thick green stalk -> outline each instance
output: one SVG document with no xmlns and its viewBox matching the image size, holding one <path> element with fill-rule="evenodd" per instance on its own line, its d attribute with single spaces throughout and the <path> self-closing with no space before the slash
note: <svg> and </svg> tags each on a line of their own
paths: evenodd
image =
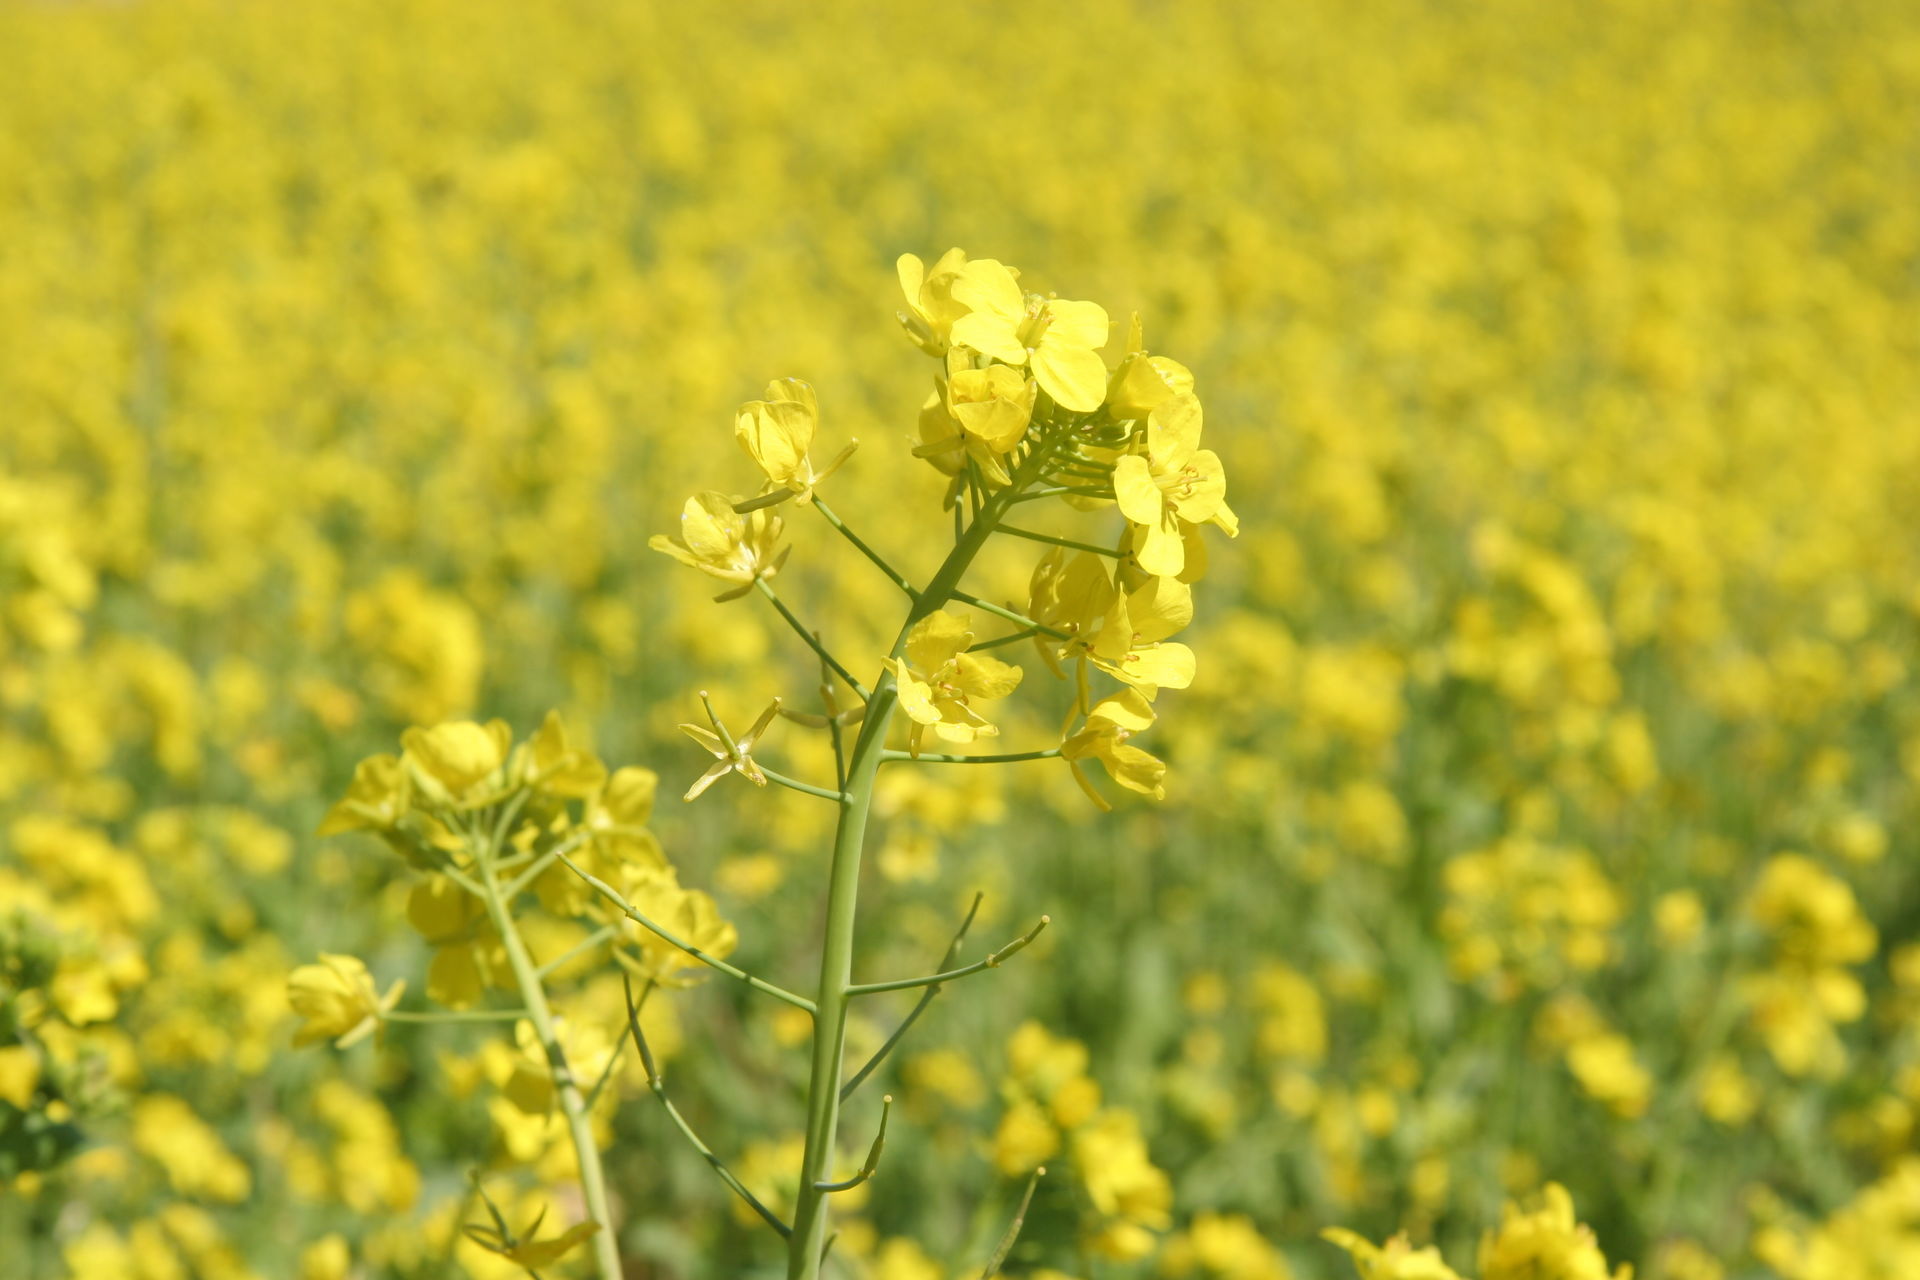
<svg viewBox="0 0 1920 1280">
<path fill-rule="evenodd" d="M 788 1280 L 818 1280 L 828 1236 L 827 1194 L 819 1185 L 831 1182 L 838 1122 L 860 868 L 874 782 L 886 750 L 886 737 L 898 699 L 895 679 L 889 667 L 876 679 L 850 759 L 831 860 L 827 916 L 814 1023 L 805 1144 L 798 1197 L 789 1245 Z M 1015 484 L 986 501 L 927 587 L 919 593 L 888 656 L 898 658 L 913 626 L 949 603 L 966 571 L 1020 491 L 1038 471 L 1045 450 L 1037 450 L 1014 478 Z"/>
<path fill-rule="evenodd" d="M 559 1101 L 575 1150 L 587 1215 L 602 1226 L 591 1238 L 599 1280 L 621 1280 L 622 1274 L 614 1224 L 611 1220 L 600 1156 L 591 1131 L 588 1109 L 560 1044 L 537 966 L 523 943 L 488 860 L 482 860 L 479 869 L 483 897 L 491 919 L 500 936 L 529 1019 L 546 1054 Z"/>
</svg>

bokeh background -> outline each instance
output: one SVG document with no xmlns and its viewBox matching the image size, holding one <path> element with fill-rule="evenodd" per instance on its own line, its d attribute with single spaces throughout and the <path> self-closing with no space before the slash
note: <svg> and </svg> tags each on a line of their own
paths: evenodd
<svg viewBox="0 0 1920 1280">
<path fill-rule="evenodd" d="M 775 375 L 816 385 L 825 452 L 861 438 L 835 505 L 910 570 L 938 560 L 943 479 L 909 454 L 929 366 L 898 331 L 894 257 L 959 247 L 1020 265 L 1029 285 L 1143 315 L 1149 345 L 1194 369 L 1243 528 L 1198 589 L 1198 681 L 1161 701 L 1169 799 L 1100 816 L 1056 766 L 895 775 L 868 863 L 862 971 L 920 970 L 977 887 L 985 939 L 1050 910 L 1057 927 L 1017 963 L 943 995 L 887 1073 L 902 1105 L 883 1170 L 834 1249 L 846 1274 L 889 1280 L 975 1275 L 1032 1162 L 1052 1159 L 1010 1273 L 1263 1279 L 1347 1274 L 1322 1225 L 1437 1240 L 1462 1269 L 1504 1199 L 1562 1181 L 1610 1254 L 1654 1280 L 1897 1280 L 1920 1267 L 1920 848 L 1920 11 L 1905 0 L 1012 5 L 497 3 L 493 0 L 0 3 L 0 1056 L 0 1270 L 33 1278 L 511 1275 L 451 1237 L 471 1166 L 568 1216 L 564 1176 L 496 1099 L 486 1028 L 401 1028 L 349 1052 L 292 1049 L 285 975 L 326 950 L 420 984 L 429 949 L 406 925 L 407 871 L 373 841 L 311 834 L 354 766 L 414 723 L 500 715 L 524 734 L 553 706 L 611 762 L 659 770 L 658 838 L 739 928 L 742 963 L 804 985 L 821 915 L 825 806 L 730 786 L 680 805 L 704 758 L 672 730 L 707 687 L 741 715 L 816 678 L 772 614 L 645 550 L 695 488 L 752 489 L 730 415 Z M 805 1027 L 712 984 L 668 1000 L 662 1046 L 680 1103 L 759 1186 L 797 1156 Z M 777 1275 L 777 1260 L 628 1076 L 608 1158 L 634 1275 Z M 782 590 L 871 666 L 894 622 L 886 585 L 802 512 Z M 1116 1200 L 1100 1172 L 1114 1150 L 1151 1159 L 1167 1191 Z M 1037 693 L 1001 743 L 1048 743 L 1059 707 Z M 1023 598 L 1026 558 L 979 571 L 981 595 Z M 769 740 L 801 772 L 819 751 L 797 728 Z"/>
</svg>

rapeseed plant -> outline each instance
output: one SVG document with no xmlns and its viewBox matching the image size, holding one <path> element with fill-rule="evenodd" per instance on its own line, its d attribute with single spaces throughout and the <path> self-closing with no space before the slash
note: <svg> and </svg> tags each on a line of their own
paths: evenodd
<svg viewBox="0 0 1920 1280">
<path fill-rule="evenodd" d="M 1088 547 L 994 537 L 972 567 L 971 593 L 1072 638 L 980 648 L 1019 626 L 958 600 L 974 654 L 1025 669 L 1006 697 L 938 700 L 920 755 L 879 770 L 855 964 L 885 975 L 932 963 L 978 890 L 972 937 L 1017 938 L 1043 909 L 1060 918 L 990 999 L 937 1001 L 875 1074 L 897 1097 L 880 1175 L 834 1197 L 832 1268 L 901 1280 L 977 1275 L 1037 1160 L 1047 1165 L 1003 1271 L 1084 1280 L 1267 1267 L 1243 1220 L 1299 1280 L 1350 1270 L 1315 1230 L 1400 1231 L 1470 1275 L 1482 1227 L 1562 1181 L 1607 1252 L 1662 1280 L 1906 1275 L 1908 1158 L 1920 1126 L 1912 831 L 1920 764 L 1915 547 L 1914 20 L 1903 5 L 1293 3 L 1085 13 L 990 4 L 967 23 L 842 0 L 812 11 L 436 0 L 0 6 L 0 620 L 0 931 L 52 965 L 0 974 L 0 1270 L 31 1277 L 524 1275 L 460 1228 L 544 1244 L 591 1217 L 545 1047 L 519 1028 L 512 961 L 482 899 L 357 832 L 314 840 L 327 798 L 405 824 L 393 787 L 348 775 L 410 728 L 504 718 L 523 742 L 550 706 L 597 760 L 652 762 L 678 796 L 701 772 L 672 753 L 702 685 L 735 743 L 780 698 L 740 763 L 834 789 L 814 662 L 784 663 L 769 585 L 872 692 L 904 592 L 821 549 L 839 536 L 803 489 L 919 586 L 948 549 L 894 515 L 1011 481 L 1026 426 L 1102 360 L 1110 415 L 1137 421 L 1199 386 L 1212 413 L 1187 463 L 1169 410 L 1110 515 L 1048 498 L 1009 523 Z M 571 1068 L 609 1081 L 589 1114 L 611 1218 L 541 1274 L 586 1271 L 609 1239 L 631 1271 L 736 1277 L 768 1262 L 652 1092 L 626 1029 L 625 971 L 673 1104 L 784 1221 L 800 1193 L 808 1013 L 708 973 L 561 867 L 514 904 Z M 584 866 L 649 918 L 756 974 L 814 972 L 833 804 L 727 767 L 697 805 L 657 804 L 643 770 L 565 804 L 596 836 Z M 973 266 L 981 339 L 1046 358 L 948 367 L 965 257 L 909 263 L 892 306 L 877 295 L 899 246 L 961 243 L 1047 269 L 1070 297 L 1034 307 Z M 303 1048 L 288 977 L 347 954 L 395 1001 L 345 1053 Z M 1206 572 L 1194 621 L 1101 551 L 1174 562 L 1168 519 L 1207 501 L 1206 448 L 1230 460 L 1240 543 L 1180 537 L 1178 582 Z M 1108 1108 L 1136 1118 L 1124 1150 L 1167 1175 L 1166 1216 L 1096 1212 L 1075 1137 Z M 753 371 L 803 373 L 821 410 L 766 409 L 769 451 L 803 444 L 769 505 L 735 512 L 770 476 L 716 462 L 739 402 L 795 403 Z M 1029 1020 L 1086 1050 L 1062 1118 L 1013 1072 L 1010 1037 Z M 878 996 L 848 1013 L 847 1055 L 865 1062 L 898 1024 Z M 1087 717 L 1059 732 L 1043 667 L 1076 680 L 1085 654 Z M 311 988 L 339 1033 L 368 1025 L 359 982 Z M 1060 760 L 949 769 L 932 757 L 1059 745 Z M 945 389 L 897 360 L 896 305 Z M 1082 298 L 1099 300 L 1112 341 L 1081 348 Z M 679 540 L 698 573 L 641 554 L 653 534 Z M 872 1131 L 848 1137 L 831 1176 L 859 1172 Z M 1063 764 L 1119 812 L 1093 814 Z"/>
</svg>

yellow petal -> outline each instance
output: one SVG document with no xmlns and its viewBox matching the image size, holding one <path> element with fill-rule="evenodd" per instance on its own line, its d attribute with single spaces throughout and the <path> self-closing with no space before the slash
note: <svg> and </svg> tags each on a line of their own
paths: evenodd
<svg viewBox="0 0 1920 1280">
<path fill-rule="evenodd" d="M 1189 393 L 1170 398 L 1153 410 L 1148 419 L 1148 453 L 1156 473 L 1164 474 L 1179 471 L 1198 446 L 1203 424 L 1203 411 L 1198 397 Z"/>
<path fill-rule="evenodd" d="M 1119 663 L 1106 667 L 1112 674 L 1138 687 L 1184 689 L 1190 685 L 1196 670 L 1196 661 L 1191 649 L 1181 643 L 1166 643 L 1132 651 Z"/>
<path fill-rule="evenodd" d="M 975 311 L 956 319 L 951 328 L 950 337 L 954 344 L 967 347 L 1012 365 L 1025 365 L 1027 358 L 1026 349 L 1019 339 L 1016 321 L 988 311 Z"/>
<path fill-rule="evenodd" d="M 764 401 L 743 403 L 736 416 L 736 438 L 747 453 L 762 469 L 773 484 L 799 490 L 807 487 L 804 464 L 817 424 L 817 415 L 804 404 L 794 400 Z"/>
<path fill-rule="evenodd" d="M 923 619 L 910 631 L 904 647 L 907 662 L 914 670 L 930 674 L 937 671 L 971 643 L 972 635 L 967 619 L 942 609 Z"/>
<path fill-rule="evenodd" d="M 960 676 L 961 687 L 971 698 L 994 699 L 1007 696 L 1019 685 L 1024 674 L 1022 669 L 985 654 L 960 653 L 955 660 Z"/>
<path fill-rule="evenodd" d="M 1164 519 L 1138 527 L 1135 550 L 1136 558 L 1142 570 L 1159 578 L 1171 578 L 1183 573 L 1185 566 L 1185 543 L 1179 532 L 1178 520 Z"/>
<path fill-rule="evenodd" d="M 894 666 L 900 706 L 914 722 L 921 724 L 934 724 L 943 719 L 940 710 L 933 702 L 930 685 L 912 676 L 901 663 L 895 662 Z"/>
<path fill-rule="evenodd" d="M 1189 456 L 1177 482 L 1170 487 L 1168 494 L 1169 502 L 1182 519 L 1196 524 L 1211 521 L 1225 501 L 1226 483 L 1223 468 L 1217 454 L 1210 450 L 1200 450 Z"/>
<path fill-rule="evenodd" d="M 1157 800 L 1164 799 L 1163 781 L 1167 770 L 1165 763 L 1144 750 L 1126 743 L 1109 741 L 1106 750 L 1100 753 L 1100 759 L 1115 782 L 1124 787 Z"/>
<path fill-rule="evenodd" d="M 904 295 L 909 305 L 917 311 L 920 307 L 921 288 L 926 278 L 925 264 L 916 254 L 904 253 L 896 261 L 896 272 Z"/>
<path fill-rule="evenodd" d="M 1099 722 L 1131 732 L 1139 732 L 1151 727 L 1157 718 L 1151 704 L 1135 690 L 1127 689 L 1104 698 L 1093 707 L 1088 716 L 1089 722 Z"/>
<path fill-rule="evenodd" d="M 1061 406 L 1075 412 L 1089 412 L 1099 407 L 1104 400 L 1107 383 L 1107 370 L 1100 356 L 1090 349 L 1063 346 L 1047 340 L 1031 356 L 1032 369 L 1041 387 Z"/>
<path fill-rule="evenodd" d="M 1194 611 L 1191 588 L 1176 578 L 1154 577 L 1128 596 L 1128 611 L 1134 634 L 1143 642 L 1155 642 L 1175 633 L 1191 623 Z"/>
<path fill-rule="evenodd" d="M 1112 483 L 1116 502 L 1123 516 L 1136 524 L 1150 527 L 1161 523 L 1164 509 L 1164 497 L 1152 478 L 1147 459 L 1136 455 L 1127 455 L 1118 459 L 1114 466 Z"/>
<path fill-rule="evenodd" d="M 1105 346 L 1109 338 L 1110 326 L 1109 317 L 1103 308 L 1093 302 L 1053 299 L 1047 305 L 1046 312 L 1049 322 L 1041 346 L 1054 345 L 1085 350 L 1097 350 Z"/>
<path fill-rule="evenodd" d="M 1018 321 L 1024 314 L 1025 298 L 1011 269 L 995 259 L 978 259 L 968 262 L 960 269 L 952 287 L 952 298 L 973 313 L 989 315 L 1005 321 Z"/>
</svg>

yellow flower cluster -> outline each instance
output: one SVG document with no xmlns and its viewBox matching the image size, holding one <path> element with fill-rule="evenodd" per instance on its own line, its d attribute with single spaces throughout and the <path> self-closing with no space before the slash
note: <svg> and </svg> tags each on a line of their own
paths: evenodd
<svg viewBox="0 0 1920 1280">
<path fill-rule="evenodd" d="M 1000 1171 L 1009 1176 L 1025 1174 L 1064 1154 L 1071 1157 L 1073 1172 L 1086 1197 L 1088 1211 L 1081 1229 L 1083 1245 L 1101 1257 L 1124 1260 L 1146 1257 L 1156 1248 L 1155 1232 L 1165 1231 L 1171 1223 L 1172 1185 L 1165 1172 L 1152 1163 L 1137 1117 L 1125 1107 L 1103 1106 L 1100 1086 L 1088 1073 L 1088 1050 L 1079 1042 L 1050 1035 L 1038 1022 L 1021 1025 L 1008 1043 L 1003 1095 L 1005 1108 L 993 1139 L 993 1158 Z"/>
<path fill-rule="evenodd" d="M 1531 1209 L 1511 1202 L 1505 1208 L 1501 1225 L 1483 1234 L 1476 1261 L 1480 1280 L 1631 1280 L 1633 1269 L 1628 1263 L 1611 1270 L 1590 1229 L 1577 1221 L 1571 1197 L 1561 1185 L 1549 1183 Z M 1403 1236 L 1392 1238 L 1380 1247 L 1345 1229 L 1328 1229 L 1324 1237 L 1351 1253 L 1362 1280 L 1462 1280 L 1432 1245 L 1414 1249 Z"/>
<path fill-rule="evenodd" d="M 836 546 L 819 501 L 918 587 L 934 573 L 936 507 L 1006 493 L 1033 424 L 1099 401 L 1137 434 L 1006 523 L 1085 546 L 996 537 L 947 611 L 972 640 L 925 667 L 921 757 L 1056 746 L 1122 810 L 1097 822 L 1050 765 L 880 770 L 853 977 L 924 972 L 977 889 L 981 932 L 1058 921 L 988 997 L 943 991 L 905 1045 L 882 1182 L 833 1247 L 832 1267 L 976 1276 L 1017 1194 L 980 1143 L 992 1045 L 1029 1018 L 1077 1040 L 1175 1189 L 1159 1258 L 1082 1260 L 1084 1199 L 1063 1137 L 1006 1274 L 1208 1272 L 1243 1214 L 1302 1280 L 1349 1269 L 1311 1236 L 1323 1221 L 1435 1242 L 1465 1271 L 1489 1206 L 1562 1179 L 1620 1254 L 1661 1280 L 1905 1274 L 1902 1170 L 1920 1132 L 1919 596 L 1914 9 L 1900 4 L 1211 1 L 1168 7 L 790 5 L 476 1 L 0 3 L 0 918 L 53 966 L 0 978 L 0 1129 L 58 1135 L 53 1166 L 1 1138 L 1 1262 L 31 1279 L 203 1276 L 521 1275 L 459 1230 L 489 1224 L 461 1175 L 477 1161 L 512 1240 L 550 1241 L 587 1216 L 564 1119 L 521 1110 L 552 1088 L 522 1044 L 509 948 L 427 813 L 457 810 L 445 779 L 369 780 L 339 819 L 380 824 L 426 868 L 398 873 L 371 838 L 313 838 L 354 766 L 417 726 L 564 711 L 612 760 L 653 762 L 677 796 L 711 763 L 769 785 L 648 812 L 643 776 L 564 800 L 585 868 L 674 934 L 740 932 L 732 960 L 793 983 L 812 976 L 830 807 L 768 775 L 831 781 L 830 717 L 851 731 L 863 701 L 839 682 L 829 711 L 759 587 L 806 601 L 823 642 L 877 689 L 904 592 Z M 683 1112 L 723 1156 L 788 1123 L 806 1014 L 713 982 L 699 995 L 698 1052 L 673 1056 L 692 969 L 569 873 L 535 879 L 513 906 L 568 1057 L 596 1067 L 626 1021 L 616 944 Z M 553 1267 L 564 1275 L 616 1235 L 628 1271 L 737 1277 L 769 1262 L 643 1089 L 629 1042 L 590 1116 L 618 1213 Z M 704 686 L 752 718 L 785 698 L 745 758 L 674 766 L 681 695 Z M 1216 480 L 1210 450 L 1229 463 L 1240 540 L 1194 578 Z M 863 1000 L 846 1029 L 849 1064 L 878 1049 L 913 1005 L 912 993 Z M 290 1051 L 299 1030 L 348 1035 L 407 983 L 350 1055 Z M 436 771 L 495 749 L 484 727 L 414 753 Z M 990 657 L 1027 671 L 1005 698 L 969 693 L 967 667 Z M 1198 655 L 1178 716 L 1123 678 L 1170 688 Z M 850 1106 L 839 1153 L 864 1149 L 871 1094 Z M 729 428 L 775 465 L 721 458 Z"/>
</svg>

